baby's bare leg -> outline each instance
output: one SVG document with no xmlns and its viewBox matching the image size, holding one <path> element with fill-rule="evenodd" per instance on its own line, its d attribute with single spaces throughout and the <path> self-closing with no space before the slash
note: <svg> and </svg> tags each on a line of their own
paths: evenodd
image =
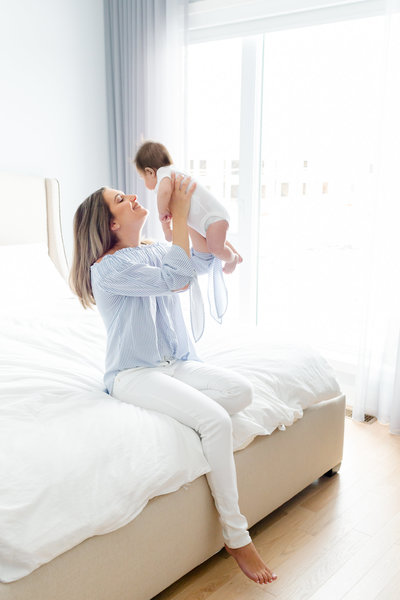
<svg viewBox="0 0 400 600">
<path fill-rule="evenodd" d="M 238 262 L 239 264 L 243 262 L 243 258 L 242 257 L 233 245 L 228 241 L 226 241 L 226 245 L 236 254 L 238 255 Z"/>
<path fill-rule="evenodd" d="M 238 255 L 232 251 L 232 250 L 226 242 L 226 236 L 228 228 L 228 223 L 224 220 L 220 220 L 209 225 L 206 232 L 206 239 L 208 248 L 210 252 L 226 263 L 223 269 L 225 273 L 231 273 L 235 268 L 238 261 Z"/>
</svg>

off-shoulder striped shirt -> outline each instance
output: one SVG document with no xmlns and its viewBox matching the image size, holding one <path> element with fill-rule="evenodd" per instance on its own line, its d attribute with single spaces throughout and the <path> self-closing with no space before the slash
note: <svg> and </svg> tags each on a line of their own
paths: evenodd
<svg viewBox="0 0 400 600">
<path fill-rule="evenodd" d="M 190 259 L 181 247 L 174 245 L 170 247 L 159 242 L 153 244 L 121 249 L 112 254 L 105 255 L 101 261 L 93 264 L 91 268 L 91 280 L 94 297 L 107 331 L 106 368 L 104 382 L 108 392 L 112 393 L 114 378 L 120 370 L 142 366 L 154 366 L 173 358 L 185 360 L 199 360 L 185 324 L 181 308 L 179 296 L 175 291 L 197 282 L 196 275 L 214 271 L 215 258 L 212 254 L 193 251 Z M 198 315 L 199 307 L 192 309 Z"/>
</svg>

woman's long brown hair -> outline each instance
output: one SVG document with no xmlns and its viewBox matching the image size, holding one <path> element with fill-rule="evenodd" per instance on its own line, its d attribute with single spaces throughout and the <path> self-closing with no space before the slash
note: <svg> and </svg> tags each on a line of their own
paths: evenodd
<svg viewBox="0 0 400 600">
<path fill-rule="evenodd" d="M 91 283 L 90 266 L 115 245 L 116 239 L 110 228 L 112 214 L 103 196 L 104 186 L 92 194 L 80 205 L 76 211 L 73 224 L 74 240 L 73 262 L 69 278 L 70 287 L 79 298 L 84 308 L 88 308 L 95 304 Z"/>
</svg>

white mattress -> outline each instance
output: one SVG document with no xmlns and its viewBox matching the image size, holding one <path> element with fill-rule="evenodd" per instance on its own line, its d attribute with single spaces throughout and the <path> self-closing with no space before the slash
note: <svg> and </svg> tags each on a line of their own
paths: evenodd
<svg viewBox="0 0 400 600">
<path fill-rule="evenodd" d="M 0 581 L 8 582 L 21 578 L 39 566 L 91 536 L 109 532 L 126 524 L 142 511 L 150 498 L 176 490 L 209 470 L 198 436 L 194 431 L 166 416 L 119 402 L 103 392 L 103 374 L 105 339 L 103 326 L 97 311 L 84 311 L 76 299 L 66 295 L 46 300 L 7 308 L 7 316 L 0 317 L 0 499 Z M 255 388 L 255 399 L 251 406 L 233 418 L 235 449 L 243 448 L 257 435 L 269 434 L 277 427 L 284 428 L 302 416 L 304 407 L 340 394 L 340 390 L 329 366 L 319 354 L 305 347 L 270 344 L 245 330 L 224 341 L 203 341 L 199 348 L 204 359 L 236 370 L 249 377 Z"/>
</svg>

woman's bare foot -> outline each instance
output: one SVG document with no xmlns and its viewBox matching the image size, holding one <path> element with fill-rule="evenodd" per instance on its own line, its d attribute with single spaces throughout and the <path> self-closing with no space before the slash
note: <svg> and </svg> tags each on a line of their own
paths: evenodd
<svg viewBox="0 0 400 600">
<path fill-rule="evenodd" d="M 231 262 L 225 262 L 225 264 L 223 268 L 223 272 L 226 274 L 229 274 L 233 272 L 239 262 L 243 262 L 242 261 L 237 253 L 236 255 L 235 253 L 234 258 Z"/>
<path fill-rule="evenodd" d="M 264 583 L 270 583 L 277 579 L 277 575 L 271 572 L 264 562 L 254 546 L 253 542 L 252 542 L 244 546 L 236 549 L 231 549 L 225 543 L 225 547 L 228 553 L 232 555 L 245 575 L 257 583 L 263 584 Z"/>
</svg>

